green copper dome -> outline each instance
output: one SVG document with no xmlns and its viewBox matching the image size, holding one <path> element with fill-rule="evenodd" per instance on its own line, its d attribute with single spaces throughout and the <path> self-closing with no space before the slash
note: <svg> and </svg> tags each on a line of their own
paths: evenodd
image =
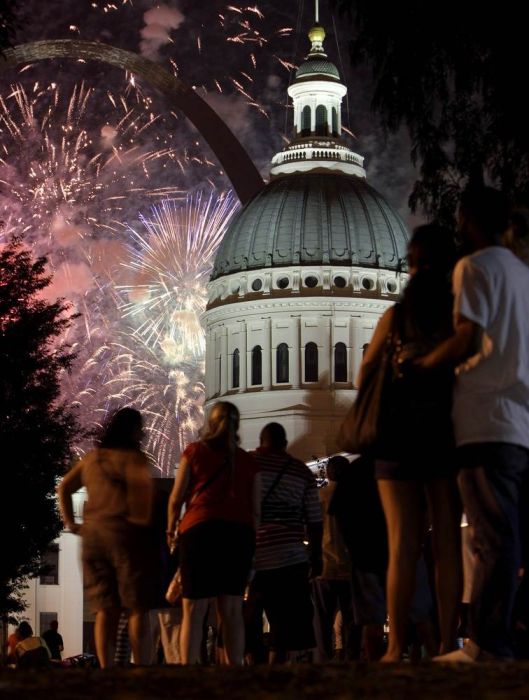
<svg viewBox="0 0 529 700">
<path fill-rule="evenodd" d="M 313 78 L 316 76 L 321 76 L 325 79 L 332 79 L 338 81 L 340 80 L 340 76 L 337 67 L 331 62 L 322 57 L 320 58 L 309 58 L 301 64 L 296 73 L 295 79 L 309 78 Z"/>
<path fill-rule="evenodd" d="M 327 264 L 396 270 L 405 268 L 408 234 L 405 224 L 388 202 L 362 178 L 349 175 L 329 173 L 297 173 L 272 180 L 237 214 L 230 226 L 218 250 L 211 279 L 244 270 L 296 265 L 323 265 Z"/>
</svg>

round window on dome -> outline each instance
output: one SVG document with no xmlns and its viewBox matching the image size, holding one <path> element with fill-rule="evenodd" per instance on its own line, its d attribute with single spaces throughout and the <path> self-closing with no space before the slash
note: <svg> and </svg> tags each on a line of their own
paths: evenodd
<svg viewBox="0 0 529 700">
<path fill-rule="evenodd" d="M 393 280 L 389 280 L 386 285 L 387 289 L 388 292 L 394 294 L 392 293 L 396 293 L 397 289 L 397 283 Z"/>
<path fill-rule="evenodd" d="M 344 288 L 347 284 L 347 283 L 346 279 L 342 276 L 336 276 L 334 279 L 334 285 L 339 288 Z"/>
<path fill-rule="evenodd" d="M 278 278 L 276 282 L 276 284 L 277 288 L 281 289 L 285 289 L 289 286 L 290 282 L 289 278 L 285 276 L 281 276 L 283 277 Z"/>
<path fill-rule="evenodd" d="M 317 277 L 313 276 L 307 276 L 304 281 L 305 286 L 310 288 L 314 288 L 318 285 L 318 281 Z"/>
<path fill-rule="evenodd" d="M 366 277 L 362 279 L 362 287 L 366 290 L 371 290 L 375 287 L 374 281 L 370 278 Z"/>
<path fill-rule="evenodd" d="M 261 279 L 257 278 L 258 279 L 254 279 L 251 286 L 252 288 L 252 290 L 257 291 L 261 290 L 263 284 Z"/>
</svg>

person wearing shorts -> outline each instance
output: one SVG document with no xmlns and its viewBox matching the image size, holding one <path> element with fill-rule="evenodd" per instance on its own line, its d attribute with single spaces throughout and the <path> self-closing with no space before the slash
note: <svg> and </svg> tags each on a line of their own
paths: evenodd
<svg viewBox="0 0 529 700">
<path fill-rule="evenodd" d="M 82 458 L 64 478 L 58 488 L 59 503 L 65 527 L 82 536 L 82 559 L 85 591 L 96 613 L 95 638 L 97 656 L 102 669 L 114 665 L 117 630 L 121 611 L 126 608 L 129 613 L 129 635 L 134 661 L 138 666 L 150 663 L 148 636 L 148 609 L 154 605 L 154 592 L 151 588 L 155 563 L 150 545 L 148 524 L 151 516 L 153 488 L 146 455 L 139 449 L 142 433 L 142 418 L 139 412 L 131 408 L 123 408 L 110 419 L 98 447 Z M 86 488 L 88 497 L 84 510 L 82 526 L 75 522 L 72 495 L 82 487 Z"/>
<path fill-rule="evenodd" d="M 259 516 L 259 492 L 258 467 L 253 457 L 238 447 L 239 411 L 230 402 L 218 402 L 212 408 L 201 440 L 189 445 L 182 455 L 168 507 L 168 544 L 174 546 L 178 527 L 178 547 L 182 585 L 183 617 L 180 641 L 182 663 L 187 664 L 200 664 L 204 621 L 211 598 L 215 598 L 222 627 L 226 664 L 242 666 L 244 654 L 243 596 L 249 577 L 255 545 L 255 532 Z M 186 512 L 179 524 L 178 520 L 184 503 Z"/>
<path fill-rule="evenodd" d="M 316 647 L 313 623 L 314 611 L 310 579 L 322 573 L 322 514 L 315 478 L 306 464 L 292 457 L 286 452 L 287 440 L 284 428 L 279 423 L 270 423 L 261 430 L 259 449 L 255 453 L 261 476 L 261 523 L 257 533 L 255 564 L 256 572 L 250 588 L 250 596 L 256 611 L 262 606 L 270 625 L 270 663 L 281 663 L 287 660 L 289 652 L 305 652 Z M 253 640 L 256 647 L 259 640 Z"/>
</svg>

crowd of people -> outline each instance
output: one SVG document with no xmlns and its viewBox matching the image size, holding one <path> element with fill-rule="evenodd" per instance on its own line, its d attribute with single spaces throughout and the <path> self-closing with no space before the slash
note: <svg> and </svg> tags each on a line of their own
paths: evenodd
<svg viewBox="0 0 529 700">
<path fill-rule="evenodd" d="M 425 657 L 447 662 L 514 658 L 516 629 L 529 629 L 525 554 L 527 550 L 525 478 L 529 467 L 529 229 L 524 211 L 511 212 L 501 193 L 486 187 L 465 192 L 459 205 L 460 252 L 451 234 L 436 223 L 416 228 L 408 248 L 409 280 L 401 299 L 382 316 L 363 358 L 358 386 L 389 353 L 392 380 L 385 385 L 378 423 L 379 438 L 368 454 L 330 457 L 322 489 L 308 466 L 289 454 L 286 430 L 276 422 L 264 426 L 254 453 L 238 447 L 239 412 L 234 405 L 224 400 L 213 405 L 200 438 L 184 450 L 167 503 L 156 501 L 146 455 L 141 451 L 142 417 L 136 410 L 126 407 L 113 416 L 99 444 L 66 475 L 57 490 L 65 527 L 82 535 L 84 588 L 96 611 L 95 642 L 99 664 L 105 668 L 116 664 L 116 645 L 127 631 L 134 665 L 150 665 L 155 659 L 151 633 L 154 609 L 166 663 L 196 664 L 214 661 L 229 664 L 366 659 L 388 662 Z M 74 519 L 72 494 L 84 485 L 88 496 L 81 526 Z"/>
</svg>

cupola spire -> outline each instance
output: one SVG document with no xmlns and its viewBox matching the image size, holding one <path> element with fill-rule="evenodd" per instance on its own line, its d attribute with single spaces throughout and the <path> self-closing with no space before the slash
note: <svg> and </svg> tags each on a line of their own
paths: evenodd
<svg viewBox="0 0 529 700">
<path fill-rule="evenodd" d="M 293 103 L 294 132 L 292 141 L 279 153 L 274 156 L 270 173 L 272 177 L 298 172 L 325 172 L 334 171 L 364 177 L 363 157 L 353 152 L 342 139 L 341 112 L 341 104 L 347 90 L 341 81 L 338 69 L 327 57 L 323 45 L 325 30 L 319 23 L 319 0 L 315 0 L 315 23 L 307 34 L 312 45 L 308 56 L 298 69 L 293 83 L 287 88 Z"/>
</svg>

